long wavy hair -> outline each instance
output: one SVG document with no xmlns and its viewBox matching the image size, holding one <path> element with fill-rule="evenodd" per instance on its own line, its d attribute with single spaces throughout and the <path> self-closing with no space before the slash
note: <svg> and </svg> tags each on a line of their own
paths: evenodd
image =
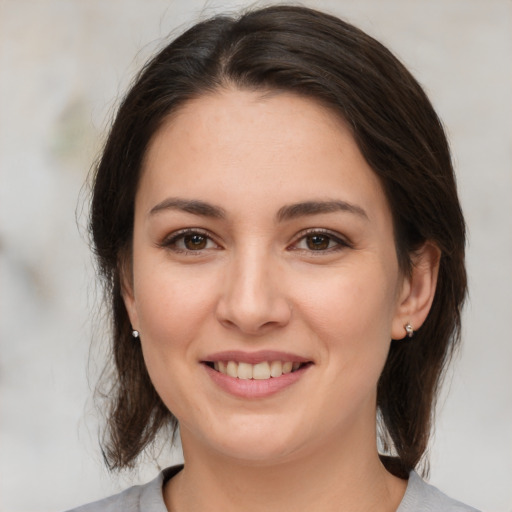
<svg viewBox="0 0 512 512">
<path fill-rule="evenodd" d="M 387 48 L 357 28 L 333 16 L 307 8 L 291 6 L 275 6 L 243 13 L 236 17 L 218 16 L 195 25 L 160 51 L 141 70 L 119 108 L 94 173 L 90 225 L 94 250 L 111 314 L 111 350 L 114 370 L 108 394 L 107 426 L 103 440 L 104 455 L 110 469 L 130 468 L 163 428 L 176 432 L 177 420 L 158 397 L 146 370 L 140 344 L 132 342 L 130 322 L 121 295 L 121 277 L 123 262 L 130 257 L 134 216 L 134 201 L 145 154 L 150 141 L 164 121 L 172 118 L 172 113 L 189 100 L 231 85 L 240 89 L 289 91 L 322 103 L 346 121 L 363 156 L 379 178 L 392 211 L 398 261 L 403 273 L 410 271 L 412 252 L 428 239 L 442 251 L 437 288 L 430 314 L 410 342 L 393 341 L 378 386 L 377 402 L 380 438 L 384 465 L 397 476 L 406 476 L 424 457 L 430 434 L 435 403 L 444 368 L 459 340 L 461 309 L 466 291 L 466 275 L 464 263 L 465 225 L 459 204 L 449 148 L 441 122 L 420 85 Z"/>
</svg>

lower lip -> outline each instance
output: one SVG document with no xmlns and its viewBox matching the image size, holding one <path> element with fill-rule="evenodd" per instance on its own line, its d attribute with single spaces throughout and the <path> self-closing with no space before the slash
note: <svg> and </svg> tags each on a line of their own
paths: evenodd
<svg viewBox="0 0 512 512">
<path fill-rule="evenodd" d="M 281 375 L 280 377 L 259 380 L 257 379 L 242 379 L 231 377 L 215 370 L 204 363 L 204 367 L 211 378 L 220 388 L 234 396 L 247 399 L 254 398 L 263 398 L 271 396 L 287 388 L 295 383 L 303 377 L 311 365 L 307 365 L 293 372 Z"/>
</svg>

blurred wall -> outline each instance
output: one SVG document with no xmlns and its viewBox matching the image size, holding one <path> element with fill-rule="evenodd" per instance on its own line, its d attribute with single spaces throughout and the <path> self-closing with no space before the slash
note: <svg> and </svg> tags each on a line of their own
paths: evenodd
<svg viewBox="0 0 512 512">
<path fill-rule="evenodd" d="M 86 215 L 81 212 L 81 187 L 100 144 L 110 114 L 134 73 L 170 32 L 178 33 L 199 18 L 250 2 L 190 0 L 0 0 L 0 511 L 17 512 L 59 510 L 104 496 L 136 481 L 150 479 L 157 470 L 151 464 L 132 477 L 112 478 L 102 467 L 97 440 L 97 426 L 90 396 L 101 361 L 89 357 L 90 340 L 102 343 L 101 329 L 94 328 L 93 315 L 98 296 L 85 234 Z M 462 201 L 469 228 L 468 263 L 471 293 L 464 320 L 464 347 L 445 388 L 450 395 L 442 401 L 431 456 L 431 481 L 446 492 L 483 510 L 512 511 L 512 344 L 509 321 L 512 317 L 512 60 L 511 1 L 503 0 L 305 0 L 302 4 L 328 10 L 351 21 L 392 48 L 425 87 L 445 124 L 452 143 Z"/>
</svg>

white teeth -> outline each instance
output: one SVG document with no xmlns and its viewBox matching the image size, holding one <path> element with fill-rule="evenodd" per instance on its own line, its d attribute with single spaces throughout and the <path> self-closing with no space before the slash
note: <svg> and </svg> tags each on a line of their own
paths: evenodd
<svg viewBox="0 0 512 512">
<path fill-rule="evenodd" d="M 280 361 L 264 361 L 253 365 L 249 363 L 243 362 L 238 363 L 234 361 L 216 361 L 213 365 L 214 369 L 228 376 L 245 380 L 251 379 L 262 380 L 279 377 L 297 370 L 301 367 L 301 363 L 288 361 L 284 362 Z"/>
<path fill-rule="evenodd" d="M 251 364 L 242 362 L 238 364 L 238 378 L 241 379 L 252 379 L 253 375 L 253 368 Z"/>
<path fill-rule="evenodd" d="M 272 361 L 270 365 L 270 376 L 275 378 L 281 376 L 283 372 L 282 369 L 282 365 L 281 361 Z"/>
<path fill-rule="evenodd" d="M 235 378 L 238 377 L 238 365 L 237 363 L 233 361 L 229 361 L 227 364 L 226 373 L 227 375 Z"/>
<path fill-rule="evenodd" d="M 283 374 L 286 374 L 291 372 L 293 368 L 293 363 L 288 361 L 283 363 L 282 368 Z"/>
<path fill-rule="evenodd" d="M 270 378 L 271 374 L 270 370 L 270 366 L 268 362 L 263 362 L 257 364 L 253 366 L 252 370 L 253 378 L 261 380 L 268 379 Z"/>
</svg>

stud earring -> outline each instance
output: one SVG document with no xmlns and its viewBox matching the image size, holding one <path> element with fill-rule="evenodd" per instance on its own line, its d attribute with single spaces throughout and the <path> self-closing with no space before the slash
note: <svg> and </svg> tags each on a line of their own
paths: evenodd
<svg viewBox="0 0 512 512">
<path fill-rule="evenodd" d="M 408 322 L 409 323 L 405 324 L 404 328 L 406 332 L 406 336 L 409 338 L 411 338 L 413 336 L 414 332 L 412 325 Z"/>
<path fill-rule="evenodd" d="M 132 330 L 132 334 L 133 338 L 139 338 L 139 331 L 135 330 Z"/>
</svg>

